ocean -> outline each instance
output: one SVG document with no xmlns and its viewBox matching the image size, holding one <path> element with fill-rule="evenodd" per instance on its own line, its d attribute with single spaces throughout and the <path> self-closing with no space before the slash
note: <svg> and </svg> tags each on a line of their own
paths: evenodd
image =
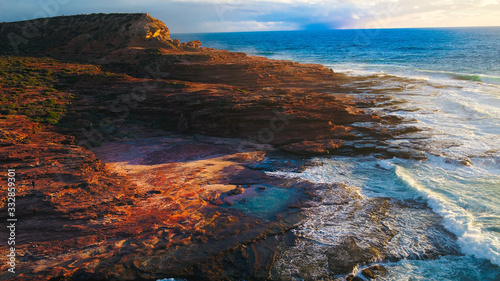
<svg viewBox="0 0 500 281">
<path fill-rule="evenodd" d="M 444 28 L 410 29 L 296 31 L 193 34 L 172 34 L 183 42 L 199 39 L 205 47 L 244 52 L 248 54 L 307 63 L 317 63 L 370 83 L 351 84 L 359 90 L 352 94 L 358 98 L 380 95 L 387 96 L 389 101 L 367 110 L 378 113 L 398 115 L 422 130 L 409 137 L 400 137 L 391 141 L 393 146 L 406 146 L 419 149 L 428 157 L 424 160 L 386 159 L 364 156 L 318 158 L 324 165 L 310 168 L 299 174 L 287 174 L 314 182 L 343 183 L 356 187 L 361 195 L 367 197 L 388 197 L 403 200 L 414 200 L 425 203 L 443 218 L 442 225 L 455 235 L 463 256 L 446 256 L 436 259 L 405 259 L 395 262 L 384 262 L 389 272 L 376 280 L 500 280 L 500 27 Z M 310 234 L 310 239 L 320 241 L 331 234 L 319 224 Z M 322 213 L 316 213 L 317 218 L 321 218 Z"/>
</svg>

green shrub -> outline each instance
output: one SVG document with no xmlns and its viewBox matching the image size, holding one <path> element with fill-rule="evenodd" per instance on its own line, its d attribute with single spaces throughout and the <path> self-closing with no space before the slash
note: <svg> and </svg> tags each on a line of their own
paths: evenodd
<svg viewBox="0 0 500 281">
<path fill-rule="evenodd" d="M 52 105 L 52 106 L 56 104 L 58 102 L 54 99 L 51 98 L 47 99 L 43 102 L 45 102 L 45 104 Z"/>
<path fill-rule="evenodd" d="M 0 114 L 7 115 L 13 115 L 17 114 L 17 111 L 12 109 L 0 109 Z"/>
<path fill-rule="evenodd" d="M 45 116 L 44 120 L 48 123 L 54 125 L 58 123 L 60 118 L 61 118 L 61 115 L 57 112 L 52 111 L 48 111 Z"/>
</svg>

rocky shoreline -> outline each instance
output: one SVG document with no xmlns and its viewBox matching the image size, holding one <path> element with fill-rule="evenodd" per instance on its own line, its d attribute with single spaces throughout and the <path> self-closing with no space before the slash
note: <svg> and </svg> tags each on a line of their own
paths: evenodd
<svg viewBox="0 0 500 281">
<path fill-rule="evenodd" d="M 200 47 L 200 42 L 183 43 L 171 39 L 166 25 L 145 14 L 117 14 L 113 15 L 87 15 L 0 24 L 0 41 L 9 43 L 9 34 L 15 32 L 25 39 L 0 48 L 2 68 L 1 81 L 0 157 L 2 170 L 16 168 L 20 187 L 17 191 L 18 220 L 18 271 L 13 278 L 3 264 L 0 280 L 153 280 L 174 277 L 196 280 L 326 280 L 359 278 L 351 274 L 383 274 L 383 268 L 372 264 L 405 258 L 435 258 L 441 255 L 459 254 L 456 244 L 440 244 L 442 237 L 455 238 L 439 225 L 440 218 L 426 206 L 383 198 L 363 198 L 350 187 L 336 184 L 317 184 L 298 179 L 273 175 L 275 171 L 301 171 L 319 162 L 308 157 L 331 155 L 371 155 L 382 158 L 395 157 L 422 159 L 422 153 L 407 147 L 391 147 L 385 141 L 417 130 L 395 116 L 381 116 L 364 110 L 388 101 L 381 95 L 360 99 L 353 96 L 364 84 L 320 66 L 273 60 Z M 415 226 L 432 247 L 415 253 L 399 254 L 393 238 L 404 239 L 404 224 L 398 214 L 401 208 L 424 217 L 429 224 Z M 311 236 L 307 227 L 325 224 L 340 231 L 335 241 Z M 6 221 L 6 200 L 1 200 L 0 220 Z M 38 32 L 23 34 L 27 26 L 34 26 Z M 314 221 L 319 213 L 327 214 L 320 223 Z M 367 271 L 355 271 L 363 267 L 372 267 Z M 4 229 L 0 240 L 8 237 Z"/>
</svg>

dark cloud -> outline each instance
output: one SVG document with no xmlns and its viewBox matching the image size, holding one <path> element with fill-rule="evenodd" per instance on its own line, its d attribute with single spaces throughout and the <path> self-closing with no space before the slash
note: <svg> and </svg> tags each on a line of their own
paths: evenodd
<svg viewBox="0 0 500 281">
<path fill-rule="evenodd" d="M 334 28 L 331 24 L 323 23 L 313 23 L 311 24 L 303 25 L 303 29 L 306 30 L 326 30 Z"/>
<path fill-rule="evenodd" d="M 260 21 L 271 21 L 276 20 L 296 23 L 303 29 L 307 30 L 314 29 L 330 29 L 343 28 L 348 26 L 353 22 L 352 15 L 356 9 L 349 5 L 323 6 L 325 5 L 295 5 L 291 7 L 287 6 L 280 7 L 270 11 L 267 13 L 256 17 L 255 20 Z"/>
</svg>

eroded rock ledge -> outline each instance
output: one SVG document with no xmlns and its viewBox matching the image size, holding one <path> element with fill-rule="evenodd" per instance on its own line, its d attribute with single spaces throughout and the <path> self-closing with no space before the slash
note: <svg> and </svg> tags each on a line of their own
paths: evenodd
<svg viewBox="0 0 500 281">
<path fill-rule="evenodd" d="M 265 173 L 279 169 L 299 171 L 312 164 L 305 156 L 335 154 L 371 154 L 384 157 L 418 158 L 418 153 L 384 146 L 384 140 L 407 133 L 407 129 L 391 126 L 405 121 L 397 118 L 368 113 L 359 107 L 377 103 L 377 99 L 359 100 L 349 96 L 357 88 L 342 86 L 353 80 L 321 66 L 273 60 L 200 47 L 199 42 L 182 43 L 171 39 L 166 25 L 144 14 L 98 14 L 56 18 L 0 24 L 0 41 L 12 43 L 0 47 L 1 76 L 0 169 L 15 168 L 18 173 L 18 274 L 12 280 L 150 280 L 169 277 L 181 277 L 196 280 L 257 280 L 319 277 L 326 280 L 349 273 L 355 263 L 369 263 L 373 260 L 399 258 L 386 249 L 389 241 L 399 230 L 383 228 L 381 223 L 390 219 L 389 213 L 409 206 L 381 198 L 367 202 L 353 196 L 347 187 L 317 185 L 295 179 L 276 178 Z M 300 226 L 308 212 L 321 205 L 348 209 L 331 212 L 339 216 L 334 223 L 351 222 L 353 226 L 369 220 L 380 233 L 380 240 L 371 246 L 364 243 L 372 238 L 361 234 L 353 238 L 348 235 L 336 245 L 316 251 L 311 240 L 300 232 Z M 323 272 L 310 271 L 314 261 L 289 269 L 288 257 L 312 250 Z M 354 257 L 343 267 L 337 253 L 364 251 L 374 247 L 370 254 Z M 456 254 L 454 244 L 445 249 L 438 245 L 423 255 Z M 343 200 L 322 204 L 324 190 L 335 191 Z M 358 211 L 365 215 L 352 222 L 342 217 Z M 6 221 L 6 201 L 1 200 L 1 220 Z M 418 209 L 437 220 L 424 205 Z M 12 42 L 13 34 L 23 37 Z M 441 229 L 436 230 L 443 235 L 450 235 Z M 7 233 L 1 230 L 3 242 Z M 2 279 L 13 277 L 2 273 Z"/>
</svg>

